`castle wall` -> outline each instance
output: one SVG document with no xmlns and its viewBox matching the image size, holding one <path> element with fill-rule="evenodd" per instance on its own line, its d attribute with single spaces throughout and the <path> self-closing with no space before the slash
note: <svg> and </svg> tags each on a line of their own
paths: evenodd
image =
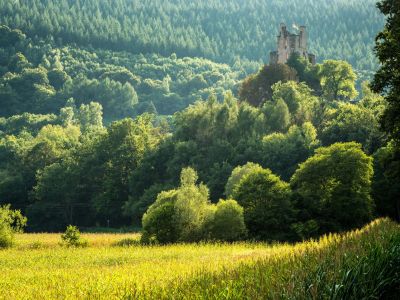
<svg viewBox="0 0 400 300">
<path fill-rule="evenodd" d="M 277 51 L 273 51 L 271 52 L 270 53 L 270 64 L 277 64 L 279 62 L 278 55 Z"/>
<path fill-rule="evenodd" d="M 290 33 L 287 29 L 285 24 L 281 23 L 280 28 L 279 34 L 277 38 L 277 51 L 270 52 L 270 64 L 282 63 L 282 64 L 286 63 L 289 58 L 293 53 L 297 53 L 307 59 L 312 63 L 315 64 L 315 55 L 308 53 L 307 48 L 307 43 L 308 35 L 305 26 L 300 26 L 299 33 L 297 34 Z"/>
<path fill-rule="evenodd" d="M 300 29 L 300 48 L 304 51 L 306 52 L 307 50 L 307 41 L 308 37 L 307 33 L 306 28 L 305 26 L 301 26 Z"/>
</svg>

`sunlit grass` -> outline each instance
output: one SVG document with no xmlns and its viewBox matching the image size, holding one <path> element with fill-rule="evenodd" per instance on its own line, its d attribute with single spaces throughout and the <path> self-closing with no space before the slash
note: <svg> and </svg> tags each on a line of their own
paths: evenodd
<svg viewBox="0 0 400 300">
<path fill-rule="evenodd" d="M 61 234 L 45 233 L 31 233 L 29 234 L 17 234 L 16 239 L 16 249 L 37 248 L 52 248 L 60 246 L 61 238 L 60 239 Z M 107 233 L 103 234 L 99 233 L 82 233 L 80 237 L 87 239 L 90 243 L 90 247 L 106 247 L 111 246 L 115 243 L 123 239 L 131 239 L 140 240 L 140 233 Z"/>
<path fill-rule="evenodd" d="M 340 280 L 344 270 L 359 258 L 367 255 L 372 247 L 378 246 L 384 249 L 394 235 L 399 235 L 399 226 L 387 220 L 377 220 L 365 228 L 341 235 L 332 235 L 326 236 L 317 241 L 309 241 L 293 245 L 269 245 L 261 243 L 210 244 L 183 244 L 163 246 L 140 246 L 118 247 L 114 244 L 123 239 L 139 239 L 139 234 L 82 234 L 89 242 L 89 248 L 67 248 L 60 245 L 60 234 L 23 234 L 16 237 L 17 244 L 14 248 L 0 251 L 0 299 L 60 299 L 93 298 L 97 299 L 144 298 L 158 299 L 163 298 L 189 299 L 196 298 L 230 299 L 301 298 L 315 298 L 323 293 L 329 293 L 326 286 Z"/>
</svg>

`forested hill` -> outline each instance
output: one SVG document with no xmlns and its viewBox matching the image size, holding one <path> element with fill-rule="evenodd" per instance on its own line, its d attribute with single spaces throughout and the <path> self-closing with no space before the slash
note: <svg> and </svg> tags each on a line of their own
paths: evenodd
<svg viewBox="0 0 400 300">
<path fill-rule="evenodd" d="M 0 23 L 23 30 L 30 36 L 48 37 L 61 44 L 69 43 L 113 50 L 127 50 L 134 53 L 158 53 L 165 56 L 175 52 L 179 56 L 204 57 L 220 62 L 232 63 L 237 58 L 268 62 L 268 51 L 274 48 L 278 25 L 282 22 L 304 24 L 308 25 L 311 50 L 317 54 L 319 60 L 328 59 L 341 59 L 349 61 L 356 68 L 362 70 L 372 70 L 377 66 L 372 51 L 375 36 L 383 24 L 384 20 L 375 7 L 376 0 L 285 0 L 255 0 L 249 1 L 239 0 L 67 0 L 0 0 Z"/>
</svg>

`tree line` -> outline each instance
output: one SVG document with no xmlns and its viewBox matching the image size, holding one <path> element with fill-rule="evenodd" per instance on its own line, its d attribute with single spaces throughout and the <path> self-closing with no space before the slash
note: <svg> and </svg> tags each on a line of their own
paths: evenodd
<svg viewBox="0 0 400 300">
<path fill-rule="evenodd" d="M 130 52 L 137 54 L 157 53 L 166 56 L 175 53 L 180 57 L 201 57 L 232 64 L 236 58 L 268 62 L 269 51 L 276 49 L 276 37 L 279 23 L 285 22 L 290 26 L 294 23 L 308 25 L 310 49 L 321 61 L 329 58 L 349 61 L 356 69 L 372 71 L 378 66 L 372 51 L 374 38 L 385 21 L 375 6 L 375 0 L 370 0 L 361 2 L 356 0 L 314 1 L 310 0 L 301 2 L 291 0 L 283 2 L 279 0 L 231 1 L 212 0 L 204 1 L 181 1 L 93 0 L 64 0 L 55 2 L 50 0 L 0 0 L 0 22 L 14 28 L 19 28 L 28 33 L 30 37 L 48 38 L 60 45 L 71 43 L 83 46 Z"/>
<path fill-rule="evenodd" d="M 104 226 L 120 227 L 134 224 L 148 226 L 149 238 L 157 236 L 151 221 L 157 222 L 156 216 L 149 219 L 150 211 L 175 213 L 175 203 L 185 189 L 200 191 L 182 194 L 197 198 L 204 210 L 193 228 L 209 236 L 218 236 L 218 225 L 205 222 L 206 211 L 215 217 L 220 205 L 223 212 L 227 205 L 240 224 L 240 210 L 234 202 L 225 202 L 233 198 L 243 210 L 243 219 L 250 235 L 256 238 L 285 240 L 311 236 L 333 230 L 343 230 L 370 219 L 374 214 L 395 216 L 395 191 L 397 187 L 384 166 L 393 154 L 393 142 L 379 130 L 379 119 L 387 105 L 384 98 L 374 93 L 364 83 L 360 102 L 351 100 L 356 96 L 354 72 L 349 64 L 341 61 L 326 61 L 321 65 L 311 66 L 296 56 L 292 65 L 265 66 L 242 82 L 239 100 L 228 91 L 221 102 L 216 96 L 210 96 L 207 101 L 199 101 L 167 119 L 161 119 L 147 113 L 134 118 L 125 118 L 104 126 L 102 105 L 98 102 L 80 103 L 69 101 L 56 114 L 42 115 L 27 113 L 1 119 L 0 162 L 0 200 L 22 210 L 28 218 L 28 229 L 38 231 L 63 230 L 68 223 L 85 227 Z M 190 184 L 182 184 L 181 171 L 188 167 L 192 168 L 202 185 L 192 179 Z M 289 80 L 291 73 L 303 76 L 304 81 Z M 330 82 L 336 73 L 345 74 L 339 82 Z M 351 211 L 345 207 L 353 204 L 360 210 Z M 185 235 L 176 229 L 175 240 Z M 277 230 L 285 224 L 290 230 Z M 254 212 L 248 209 L 260 206 Z M 160 201 L 162 209 L 156 208 Z"/>
<path fill-rule="evenodd" d="M 35 41 L 17 29 L 12 29 L 3 25 L 0 29 L 1 34 L 0 47 L 0 117 L 8 117 L 24 113 L 48 114 L 57 113 L 71 98 L 78 104 L 88 104 L 94 100 L 102 105 L 106 123 L 126 117 L 133 117 L 145 112 L 161 115 L 171 115 L 199 99 L 207 99 L 209 95 L 214 94 L 221 100 L 226 90 L 237 90 L 240 80 L 257 69 L 260 64 L 239 61 L 233 66 L 215 63 L 206 59 L 194 58 L 178 59 L 174 53 L 167 58 L 156 54 L 136 55 L 124 52 L 116 52 L 105 50 L 91 51 L 70 46 L 59 47 L 46 40 Z"/>
<path fill-rule="evenodd" d="M 377 215 L 398 218 L 398 152 L 396 80 L 396 46 L 391 38 L 392 22 L 396 22 L 396 6 L 385 0 L 378 6 L 390 18 L 383 32 L 378 36 L 376 50 L 382 65 L 371 85 L 365 82 L 359 92 L 355 88 L 357 75 L 350 64 L 344 61 L 328 60 L 314 66 L 294 54 L 286 65 L 266 65 L 234 87 L 235 94 L 224 89 L 208 91 L 206 101 L 189 101 L 183 109 L 166 118 L 156 114 L 154 110 L 134 111 L 140 102 L 130 106 L 118 97 L 124 94 L 96 98 L 100 81 L 140 89 L 142 80 L 127 67 L 121 72 L 113 72 L 108 64 L 101 73 L 89 75 L 93 69 L 100 70 L 102 59 L 120 63 L 132 55 L 124 53 L 114 58 L 106 51 L 90 51 L 68 47 L 74 58 L 60 59 L 61 48 L 53 49 L 51 45 L 27 39 L 20 31 L 3 26 L 0 40 L 2 77 L 1 84 L 2 116 L 0 124 L 0 204 L 8 203 L 28 216 L 28 229 L 34 231 L 63 230 L 68 223 L 85 227 L 142 225 L 144 242 L 169 242 L 208 239 L 236 240 L 245 236 L 266 240 L 295 240 L 361 225 Z M 254 65 L 237 66 L 240 76 L 246 76 Z M 69 81 L 71 94 L 57 102 Z M 146 63 L 149 56 L 140 56 L 135 68 Z M 163 58 L 156 56 L 154 61 L 160 60 L 166 64 L 177 57 Z M 151 70 L 154 74 L 163 69 L 161 65 Z M 103 99 L 118 100 L 111 106 Z M 87 85 L 76 90 L 80 83 L 88 81 Z M 178 63 L 191 62 L 189 58 Z M 75 61 L 70 68 L 68 60 Z M 149 99 L 156 98 L 151 91 Z M 380 131 L 380 122 L 386 132 Z M 384 97 L 373 92 L 383 92 Z"/>
</svg>

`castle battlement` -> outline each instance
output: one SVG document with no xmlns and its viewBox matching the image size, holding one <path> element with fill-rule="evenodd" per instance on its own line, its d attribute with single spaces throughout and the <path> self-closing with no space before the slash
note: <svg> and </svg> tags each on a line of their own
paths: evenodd
<svg viewBox="0 0 400 300">
<path fill-rule="evenodd" d="M 277 51 L 270 51 L 270 64 L 286 63 L 289 58 L 293 53 L 297 53 L 301 56 L 309 60 L 312 64 L 316 64 L 316 57 L 314 54 L 308 53 L 307 44 L 308 35 L 305 26 L 299 26 L 297 34 L 289 32 L 285 24 L 281 22 L 280 27 L 279 35 L 277 37 Z"/>
</svg>

